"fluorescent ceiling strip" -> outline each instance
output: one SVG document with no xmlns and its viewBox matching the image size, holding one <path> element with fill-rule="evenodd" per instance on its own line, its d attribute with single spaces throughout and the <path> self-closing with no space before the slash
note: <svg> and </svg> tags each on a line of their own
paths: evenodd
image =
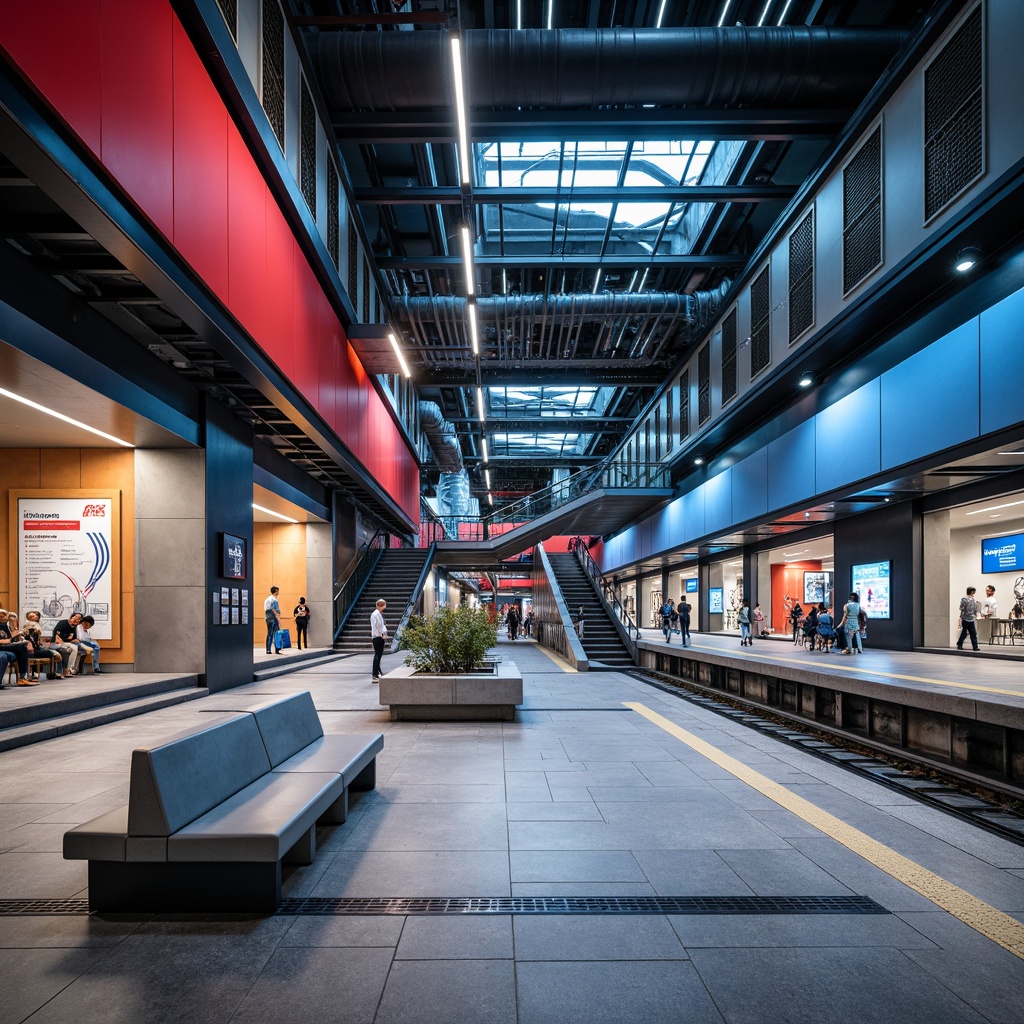
<svg viewBox="0 0 1024 1024">
<path fill-rule="evenodd" d="M 969 516 L 984 513 L 990 512 L 1009 507 L 1024 505 L 1024 500 L 1022 500 L 989 507 L 965 513 L 965 516 Z"/>
<path fill-rule="evenodd" d="M 662 24 L 664 14 L 667 0 L 662 0 L 657 17 L 655 27 L 660 28 Z"/>
<path fill-rule="evenodd" d="M 482 423 L 485 422 L 484 401 L 482 388 L 478 386 L 476 390 L 479 421 Z"/>
<path fill-rule="evenodd" d="M 492 487 L 490 474 L 489 469 L 485 471 L 485 477 L 488 490 Z"/>
<path fill-rule="evenodd" d="M 732 0 L 725 0 L 720 18 L 718 23 L 718 27 L 722 27 L 726 19 Z"/>
<path fill-rule="evenodd" d="M 766 19 L 773 0 L 766 0 L 765 4 L 760 17 L 757 23 L 758 27 L 762 27 Z"/>
<path fill-rule="evenodd" d="M 592 294 L 596 294 L 601 280 L 602 272 L 599 268 L 596 273 L 595 281 L 593 287 Z"/>
<path fill-rule="evenodd" d="M 483 462 L 486 463 L 488 462 L 488 452 L 486 438 L 482 438 L 482 446 Z"/>
<path fill-rule="evenodd" d="M 252 507 L 253 509 L 270 515 L 294 524 L 300 522 L 298 520 L 252 502 Z"/>
<path fill-rule="evenodd" d="M 408 366 L 400 349 L 394 333 L 389 333 L 388 337 L 398 359 L 403 374 L 407 379 L 411 376 Z"/>
<path fill-rule="evenodd" d="M 781 14 L 776 24 L 779 26 L 783 25 L 784 22 L 789 10 L 793 0 L 786 0 L 785 6 L 784 6 Z"/>
<path fill-rule="evenodd" d="M 475 272 L 473 264 L 473 257 L 469 231 L 469 227 L 464 224 L 461 228 L 461 233 L 466 279 L 466 285 L 467 295 L 471 296 L 475 294 Z"/>
<path fill-rule="evenodd" d="M 522 0 L 516 0 L 516 19 L 517 23 L 516 25 L 517 29 L 522 29 Z"/>
<path fill-rule="evenodd" d="M 134 444 L 74 419 L 61 413 L 4 389 L 0 387 L 0 395 L 54 417 L 73 426 L 84 430 L 120 445 L 129 448 L 135 448 Z"/>
<path fill-rule="evenodd" d="M 479 355 L 478 325 L 477 322 L 477 307 L 475 303 L 470 303 L 468 307 L 472 350 L 474 355 Z"/>
<path fill-rule="evenodd" d="M 461 180 L 464 185 L 470 184 L 470 165 L 468 145 L 468 137 L 461 55 L 461 43 L 458 36 L 452 36 L 451 41 L 456 105 L 459 139 L 459 158 L 461 174 Z"/>
<path fill-rule="evenodd" d="M 554 0 L 548 0 L 547 27 L 548 30 L 552 29 L 553 23 L 553 14 Z"/>
</svg>

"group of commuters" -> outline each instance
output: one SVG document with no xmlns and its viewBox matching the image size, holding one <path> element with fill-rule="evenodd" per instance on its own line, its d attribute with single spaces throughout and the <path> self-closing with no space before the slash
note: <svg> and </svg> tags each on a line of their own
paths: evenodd
<svg viewBox="0 0 1024 1024">
<path fill-rule="evenodd" d="M 671 638 L 674 632 L 680 632 L 682 646 L 687 647 L 690 640 L 690 629 L 692 608 L 684 593 L 677 604 L 671 599 L 667 599 L 660 608 L 661 627 L 666 643 L 671 643 Z"/>
<path fill-rule="evenodd" d="M 265 620 L 267 629 L 266 644 L 266 653 L 270 655 L 272 648 L 277 654 L 281 653 L 280 631 L 281 611 L 278 595 L 280 589 L 276 586 L 271 586 L 269 595 L 264 601 Z M 308 651 L 308 626 L 311 615 L 305 596 L 301 596 L 293 612 L 293 618 L 295 623 L 297 648 L 301 650 L 305 640 L 305 646 Z"/>
<path fill-rule="evenodd" d="M 532 607 L 524 616 L 520 607 L 514 603 L 510 603 L 503 608 L 502 620 L 507 628 L 509 639 L 515 641 L 521 633 L 523 637 L 532 637 L 533 623 L 533 614 Z"/>
<path fill-rule="evenodd" d="M 96 622 L 92 616 L 75 612 L 57 622 L 49 635 L 44 635 L 41 627 L 42 613 L 34 610 L 27 612 L 25 627 L 20 626 L 17 614 L 0 607 L 0 682 L 5 677 L 12 663 L 17 665 L 18 686 L 38 686 L 38 680 L 29 676 L 29 659 L 46 663 L 44 671 L 48 679 L 67 679 L 79 674 L 89 658 L 94 673 L 100 673 L 100 645 L 92 638 L 91 631 Z"/>
<path fill-rule="evenodd" d="M 868 615 L 860 603 L 860 592 L 851 592 L 843 607 L 840 619 L 836 622 L 830 606 L 824 602 L 813 605 L 805 617 L 798 601 L 794 603 L 790 613 L 790 620 L 792 624 L 794 644 L 804 644 L 810 653 L 816 650 L 851 655 L 863 653 L 863 639 L 866 634 Z"/>
</svg>

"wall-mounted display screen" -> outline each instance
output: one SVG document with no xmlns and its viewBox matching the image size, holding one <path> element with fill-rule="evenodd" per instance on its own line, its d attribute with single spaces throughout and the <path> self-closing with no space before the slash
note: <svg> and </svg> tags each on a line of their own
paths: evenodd
<svg viewBox="0 0 1024 1024">
<path fill-rule="evenodd" d="M 1024 533 L 982 540 L 982 573 L 990 573 L 1020 571 L 1024 568 Z"/>
<path fill-rule="evenodd" d="M 870 618 L 887 619 L 891 618 L 890 591 L 891 561 L 882 561 L 851 566 L 852 591 L 860 593 L 860 604 Z M 838 595 L 839 603 L 845 595 Z"/>
<path fill-rule="evenodd" d="M 724 588 L 720 587 L 717 587 L 708 589 L 708 609 L 710 614 L 719 614 L 723 613 L 724 607 Z"/>
<path fill-rule="evenodd" d="M 698 578 L 689 578 L 685 580 L 685 593 L 696 593 L 698 590 Z"/>
<path fill-rule="evenodd" d="M 803 601 L 805 605 L 825 603 L 831 606 L 832 602 L 832 572 L 818 572 L 804 571 L 803 576 L 803 584 L 804 592 Z"/>
</svg>

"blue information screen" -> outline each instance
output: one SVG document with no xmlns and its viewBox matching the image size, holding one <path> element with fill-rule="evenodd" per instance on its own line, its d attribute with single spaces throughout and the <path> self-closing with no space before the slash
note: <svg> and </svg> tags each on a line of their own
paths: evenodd
<svg viewBox="0 0 1024 1024">
<path fill-rule="evenodd" d="M 992 573 L 1012 571 L 1020 571 L 1024 566 L 1024 533 L 982 540 L 982 573 Z"/>
<path fill-rule="evenodd" d="M 685 580 L 685 593 L 696 593 L 698 590 L 698 578 L 689 578 Z"/>
</svg>

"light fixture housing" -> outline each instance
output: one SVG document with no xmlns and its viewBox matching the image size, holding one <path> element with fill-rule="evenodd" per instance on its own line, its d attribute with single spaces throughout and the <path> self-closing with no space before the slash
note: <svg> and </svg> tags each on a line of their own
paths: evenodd
<svg viewBox="0 0 1024 1024">
<path fill-rule="evenodd" d="M 469 156 L 467 119 L 461 53 L 461 41 L 457 35 L 452 35 L 451 40 L 454 85 L 459 143 L 459 159 L 462 185 L 469 185 L 471 181 L 470 174 L 471 168 Z"/>
<path fill-rule="evenodd" d="M 468 304 L 468 311 L 470 326 L 470 332 L 472 349 L 474 356 L 479 355 L 479 344 L 477 314 L 477 305 L 472 302 Z"/>
<path fill-rule="evenodd" d="M 693 464 L 696 466 L 702 466 L 705 462 L 705 458 L 701 455 L 696 455 L 693 459 Z"/>
<path fill-rule="evenodd" d="M 965 273 L 971 270 L 980 260 L 982 256 L 981 250 L 975 247 L 968 246 L 960 249 L 956 255 L 954 265 L 956 270 L 961 273 Z"/>
<path fill-rule="evenodd" d="M 475 293 L 475 271 L 473 263 L 473 252 L 469 228 L 468 224 L 463 224 L 460 230 L 463 252 L 464 263 L 466 279 L 466 289 L 468 297 L 472 297 Z"/>
<path fill-rule="evenodd" d="M 84 423 L 62 413 L 0 387 L 0 395 L 53 417 L 78 428 L 127 448 L 135 448 L 134 444 Z"/>
<path fill-rule="evenodd" d="M 297 524 L 299 520 L 273 510 L 253 502 L 252 507 L 253 509 L 264 513 L 293 524 Z"/>
<path fill-rule="evenodd" d="M 801 372 L 798 383 L 801 388 L 807 388 L 812 386 L 816 380 L 813 372 L 809 370 L 805 370 Z"/>
<path fill-rule="evenodd" d="M 403 375 L 407 378 L 411 378 L 411 373 L 400 349 L 395 334 L 389 331 L 388 337 L 398 359 Z"/>
</svg>

